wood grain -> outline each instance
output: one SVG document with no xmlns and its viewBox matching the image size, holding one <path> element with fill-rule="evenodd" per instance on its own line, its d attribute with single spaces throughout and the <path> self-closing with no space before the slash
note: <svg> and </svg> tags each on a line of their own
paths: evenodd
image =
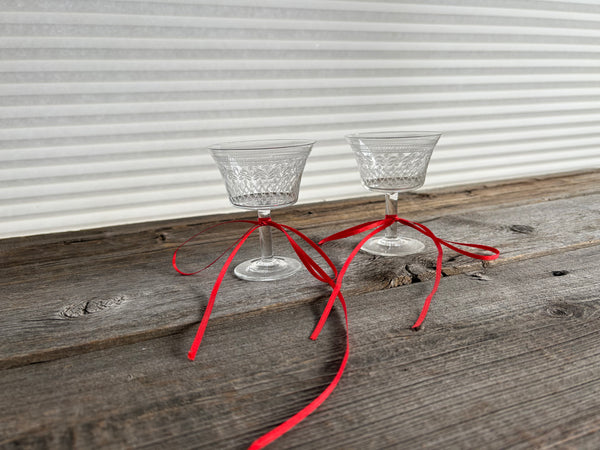
<svg viewBox="0 0 600 450">
<path fill-rule="evenodd" d="M 381 448 L 385 447 L 468 448 L 542 447 L 557 442 L 587 446 L 599 443 L 600 377 L 597 362 L 600 355 L 600 264 L 596 246 L 488 268 L 484 278 L 465 274 L 444 279 L 425 329 L 416 333 L 407 329 L 428 283 L 348 297 L 352 351 L 348 370 L 334 394 L 318 411 L 270 448 Z M 81 448 L 106 447 L 241 448 L 309 402 L 332 378 L 343 352 L 344 333 L 339 314 L 334 316 L 317 343 L 306 339 L 318 312 L 313 305 L 298 304 L 279 311 L 269 309 L 251 314 L 237 315 L 211 324 L 196 363 L 184 359 L 194 328 L 170 336 L 3 371 L 0 404 L 13 406 L 0 411 L 0 442 L 4 448 L 77 446 Z M 569 273 L 560 276 L 552 275 L 558 268 Z"/>
<path fill-rule="evenodd" d="M 217 272 L 213 270 L 195 277 L 181 277 L 171 269 L 170 260 L 175 245 L 170 238 L 153 243 L 153 249 L 138 253 L 105 251 L 119 246 L 122 242 L 107 236 L 101 239 L 76 243 L 82 254 L 41 263 L 17 264 L 0 268 L 0 287 L 3 293 L 0 320 L 0 368 L 54 359 L 73 354 L 170 334 L 199 321 Z M 435 217 L 424 221 L 435 233 L 452 240 L 485 243 L 498 247 L 502 252 L 501 263 L 548 254 L 558 249 L 572 249 L 600 243 L 600 194 L 589 193 L 575 197 L 541 202 L 535 197 L 533 203 L 516 206 L 487 206 L 481 210 L 467 207 L 467 212 Z M 327 298 L 329 289 L 304 272 L 297 277 L 275 283 L 249 283 L 238 280 L 230 273 L 226 278 L 212 317 L 217 318 L 271 307 L 281 309 L 292 303 L 312 303 Z M 346 295 L 380 290 L 432 279 L 436 254 L 433 243 L 427 242 L 427 252 L 410 258 L 388 259 L 359 254 L 347 274 L 343 290 Z M 228 243 L 240 234 L 239 227 L 217 232 L 217 240 L 208 239 L 183 251 L 179 262 L 190 267 L 202 267 L 216 257 Z M 445 256 L 444 273 L 448 276 L 482 269 L 482 263 L 448 251 Z M 329 243 L 324 248 L 339 267 L 360 237 Z M 310 236 L 316 241 L 341 229 L 324 225 L 310 228 Z M 240 252 L 237 261 L 256 256 L 256 242 L 249 242 Z M 275 245 L 281 254 L 291 255 L 292 251 L 281 235 L 275 235 Z M 139 248 L 148 242 L 143 238 L 141 242 L 131 241 L 128 248 Z M 342 223 L 344 227 L 358 223 L 353 216 Z M 90 256 L 91 249 L 104 249 L 96 256 Z M 405 228 L 408 235 L 419 237 L 414 231 Z M 132 234 L 129 239 L 141 238 Z M 42 261 L 51 256 L 40 256 Z"/>
<path fill-rule="evenodd" d="M 600 448 L 600 170 L 579 173 L 494 183 L 408 195 L 402 200 L 400 215 L 423 222 L 443 238 L 498 246 L 502 258 L 486 265 L 448 251 L 444 254 L 444 277 L 421 332 L 409 330 L 431 286 L 436 250 L 429 242 L 425 252 L 413 257 L 388 259 L 359 253 L 343 282 L 350 313 L 351 356 L 348 368 L 333 396 L 312 416 L 269 448 L 367 449 L 416 447 L 433 448 Z M 306 405 L 332 380 L 343 354 L 344 330 L 340 311 L 335 310 L 317 343 L 308 339 L 330 290 L 305 274 L 275 283 L 243 283 L 228 272 L 196 363 L 185 358 L 217 272 L 214 268 L 199 277 L 180 277 L 169 265 L 174 248 L 193 233 L 220 220 L 249 216 L 238 214 L 186 219 L 0 241 L 0 448 L 241 448 Z M 356 223 L 381 217 L 383 203 L 380 197 L 302 206 L 278 211 L 275 219 L 301 229 L 315 240 Z M 205 234 L 182 252 L 181 265 L 200 268 L 221 252 L 242 229 L 221 227 Z M 355 237 L 323 246 L 339 266 L 359 239 Z M 236 260 L 256 256 L 256 242 L 248 242 Z M 281 235 L 274 236 L 278 253 L 292 254 Z"/>
</svg>

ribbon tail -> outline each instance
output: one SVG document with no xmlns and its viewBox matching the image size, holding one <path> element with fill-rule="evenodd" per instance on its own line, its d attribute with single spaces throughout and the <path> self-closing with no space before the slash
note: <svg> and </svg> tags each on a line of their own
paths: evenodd
<svg viewBox="0 0 600 450">
<path fill-rule="evenodd" d="M 420 314 L 412 329 L 418 330 L 425 319 L 433 296 L 438 288 L 442 274 L 443 245 L 459 253 L 472 258 L 480 260 L 494 260 L 499 257 L 500 251 L 493 247 L 477 244 L 460 243 L 451 241 L 445 241 L 437 237 L 431 233 L 431 237 L 435 244 L 438 250 L 438 257 L 436 263 L 436 276 L 434 286 L 431 292 L 425 301 L 424 305 Z M 450 244 L 455 244 L 484 250 L 492 252 L 492 255 L 483 255 L 465 251 Z"/>
<path fill-rule="evenodd" d="M 302 263 L 311 275 L 319 281 L 332 285 L 333 283 L 332 278 L 307 254 L 285 229 L 286 228 L 293 232 L 297 231 L 292 228 L 275 223 L 271 225 L 280 230 L 285 235 L 296 254 Z M 318 250 L 320 254 L 324 255 L 324 252 L 313 243 L 312 244 Z M 295 233 L 303 239 L 306 237 L 299 232 Z M 326 262 L 330 263 L 329 258 L 325 255 L 324 257 Z M 335 267 L 334 269 L 334 277 L 335 275 Z"/>
<path fill-rule="evenodd" d="M 400 218 L 396 218 L 397 221 L 416 230 L 432 239 L 436 246 L 438 251 L 438 256 L 436 262 L 436 275 L 434 285 L 432 290 L 426 299 L 424 305 L 418 318 L 411 328 L 417 331 L 425 319 L 429 309 L 431 301 L 439 286 L 442 274 L 443 252 L 442 244 L 443 245 L 459 253 L 472 258 L 482 260 L 493 260 L 499 257 L 500 251 L 494 247 L 478 244 L 461 243 L 452 241 L 446 241 L 438 237 L 427 227 L 421 223 L 415 222 Z M 483 255 L 466 251 L 454 246 L 459 245 L 475 248 L 491 252 L 491 255 Z"/>
<path fill-rule="evenodd" d="M 493 247 L 487 245 L 447 241 L 438 237 L 427 227 L 421 223 L 415 222 L 400 218 L 395 219 L 400 223 L 410 227 L 431 238 L 434 242 L 438 242 L 447 247 L 459 253 L 474 259 L 485 260 L 494 260 L 498 258 L 500 254 L 499 250 Z M 455 246 L 457 245 L 479 249 L 493 253 L 490 255 L 484 255 L 466 251 Z"/>
<path fill-rule="evenodd" d="M 329 266 L 333 273 L 333 278 L 335 278 L 338 272 L 337 269 L 327 254 L 323 250 L 323 249 L 313 242 L 314 241 L 303 233 L 287 225 L 282 225 L 280 226 L 290 231 L 298 236 L 305 242 L 313 248 Z M 326 281 L 319 278 L 315 277 L 321 281 Z"/>
<path fill-rule="evenodd" d="M 459 253 L 472 258 L 476 259 L 489 261 L 490 260 L 494 260 L 498 258 L 500 254 L 499 250 L 493 247 L 479 244 L 461 243 L 462 242 L 446 241 L 440 239 L 441 243 L 447 247 Z M 476 253 L 469 252 L 461 249 L 454 245 L 459 245 L 483 250 L 493 253 L 490 255 L 483 255 Z"/>
<path fill-rule="evenodd" d="M 172 265 L 175 271 L 182 275 L 187 276 L 194 275 L 203 271 L 207 269 L 213 265 L 222 257 L 233 247 L 238 243 L 241 238 L 236 241 L 228 247 L 216 258 L 210 263 L 206 266 L 199 270 L 194 272 L 185 272 L 179 269 L 176 262 L 177 258 L 177 254 L 179 250 L 187 244 L 198 236 L 212 229 L 225 224 L 232 223 L 249 223 L 255 225 L 259 222 L 248 220 L 241 219 L 239 220 L 234 220 L 218 223 L 208 227 L 195 234 L 191 237 L 178 246 L 175 250 L 173 254 L 172 261 Z"/>
<path fill-rule="evenodd" d="M 363 223 L 349 228 L 333 234 L 325 238 L 318 242 L 318 245 L 321 245 L 327 242 L 340 239 L 358 234 L 371 229 L 380 225 L 385 219 L 383 220 L 377 220 Z"/>
<path fill-rule="evenodd" d="M 392 224 L 385 220 L 380 220 L 380 221 L 368 223 L 371 225 L 375 224 L 379 226 L 362 239 L 355 247 L 346 260 L 337 277 L 335 287 L 317 324 L 313 332 L 310 337 L 313 341 L 317 339 L 330 313 L 336 298 L 341 289 L 343 278 L 350 264 L 364 243 L 373 236 L 388 227 L 388 226 Z M 352 228 L 360 229 L 360 226 Z"/>
<path fill-rule="evenodd" d="M 340 301 L 342 304 L 345 318 L 346 328 L 346 347 L 342 361 L 334 378 L 321 394 L 299 412 L 278 426 L 254 441 L 249 448 L 249 450 L 258 450 L 263 448 L 277 439 L 290 430 L 316 410 L 331 394 L 340 381 L 348 361 L 350 348 L 348 330 L 348 315 L 345 301 L 342 295 L 339 294 Z"/>
<path fill-rule="evenodd" d="M 202 318 L 190 350 L 188 353 L 188 358 L 192 361 L 195 359 L 197 351 L 200 345 L 210 317 L 218 291 L 227 270 L 236 254 L 247 239 L 259 227 L 258 225 L 253 227 L 244 234 L 230 254 L 222 268 L 213 287 L 208 303 Z"/>
<path fill-rule="evenodd" d="M 432 299 L 438 288 L 441 279 L 442 273 L 443 249 L 436 237 L 434 241 L 438 251 L 438 256 L 436 262 L 436 272 L 434 285 L 430 293 L 424 302 L 421 312 L 416 321 L 411 328 L 414 330 L 419 330 L 421 326 L 427 315 Z"/>
<path fill-rule="evenodd" d="M 316 340 L 331 310 L 334 301 L 336 297 L 343 298 L 341 292 L 341 278 L 339 283 L 335 283 L 333 279 L 327 275 L 321 267 L 311 258 L 304 251 L 291 237 L 283 228 L 288 229 L 298 235 L 314 248 L 326 261 L 332 269 L 335 277 L 338 274 L 334 264 L 321 248 L 311 240 L 300 232 L 288 226 L 275 224 L 286 236 L 299 257 L 309 272 L 317 279 L 330 285 L 334 289 L 317 326 L 317 331 L 313 331 L 310 337 L 312 340 Z"/>
</svg>

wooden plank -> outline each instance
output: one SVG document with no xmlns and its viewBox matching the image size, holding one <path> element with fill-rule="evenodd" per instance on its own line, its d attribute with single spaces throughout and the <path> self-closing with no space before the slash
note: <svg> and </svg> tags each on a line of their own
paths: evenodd
<svg viewBox="0 0 600 450">
<path fill-rule="evenodd" d="M 215 270 L 197 277 L 180 277 L 169 267 L 173 245 L 163 243 L 160 249 L 140 255 L 105 256 L 94 260 L 89 258 L 75 259 L 54 265 L 44 264 L 2 268 L 2 301 L 0 319 L 0 368 L 59 358 L 65 355 L 167 335 L 198 322 L 216 276 Z M 556 251 L 594 245 L 600 241 L 600 194 L 591 194 L 571 198 L 511 207 L 498 207 L 441 217 L 426 221 L 433 231 L 453 240 L 484 243 L 497 246 L 503 253 L 500 263 L 536 257 Z M 297 302 L 311 303 L 326 298 L 330 289 L 305 274 L 275 283 L 244 283 L 228 273 L 214 313 L 215 318 L 271 307 L 278 308 Z M 432 244 L 428 242 L 428 250 L 423 254 L 407 258 L 389 259 L 359 254 L 347 274 L 343 290 L 347 294 L 375 291 L 431 279 L 436 255 Z M 219 254 L 223 242 L 209 242 L 206 246 L 196 245 L 186 250 L 183 259 L 192 260 L 200 268 Z M 444 266 L 445 275 L 452 275 L 481 269 L 483 263 L 447 252 Z M 325 245 L 325 249 L 339 267 L 359 237 Z M 317 240 L 339 229 L 324 227 L 311 229 L 311 236 Z M 239 261 L 256 255 L 256 246 L 248 245 L 240 252 Z M 276 236 L 276 246 L 285 254 L 292 254 L 280 235 Z"/>
<path fill-rule="evenodd" d="M 465 274 L 444 278 L 423 331 L 407 330 L 431 282 L 349 297 L 351 354 L 348 370 L 332 397 L 314 414 L 270 448 L 381 448 L 386 446 L 440 448 L 538 448 L 557 443 L 564 447 L 593 448 L 600 440 L 600 373 L 597 369 L 600 362 L 600 264 L 597 245 L 488 268 L 484 274 Z M 334 314 L 317 343 L 306 339 L 321 308 L 316 304 L 298 304 L 279 310 L 268 309 L 212 322 L 195 364 L 184 357 L 195 330 L 193 326 L 167 337 L 2 371 L 0 401 L 0 444 L 5 448 L 110 447 L 240 448 L 291 415 L 315 397 L 333 377 L 343 352 L 344 334 L 340 314 Z"/>
<path fill-rule="evenodd" d="M 31 264 L 52 266 L 62 263 L 71 264 L 73 260 L 89 258 L 94 261 L 113 257 L 152 252 L 180 243 L 201 229 L 221 221 L 241 218 L 254 219 L 255 213 L 241 212 L 173 220 L 152 222 L 89 230 L 6 239 L 0 239 L 0 268 Z M 600 169 L 589 171 L 484 183 L 431 190 L 423 193 L 409 193 L 401 195 L 399 205 L 400 215 L 415 220 L 422 220 L 447 214 L 507 206 L 513 206 L 595 193 L 600 193 Z M 339 228 L 360 218 L 367 220 L 380 218 L 383 213 L 383 196 L 370 196 L 362 198 L 294 206 L 276 211 L 274 219 L 305 230 L 330 225 Z M 210 242 L 230 240 L 231 230 L 215 230 L 210 236 Z"/>
</svg>

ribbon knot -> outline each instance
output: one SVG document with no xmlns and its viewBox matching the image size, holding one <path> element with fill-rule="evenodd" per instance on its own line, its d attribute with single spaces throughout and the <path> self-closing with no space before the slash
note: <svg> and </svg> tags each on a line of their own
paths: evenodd
<svg viewBox="0 0 600 450">
<path fill-rule="evenodd" d="M 259 217 L 257 222 L 259 226 L 274 226 L 275 222 L 272 221 L 271 217 Z"/>
</svg>

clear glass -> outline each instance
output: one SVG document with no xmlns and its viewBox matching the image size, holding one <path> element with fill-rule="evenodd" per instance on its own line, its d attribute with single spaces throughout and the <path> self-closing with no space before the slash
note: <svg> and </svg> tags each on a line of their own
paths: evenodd
<svg viewBox="0 0 600 450">
<path fill-rule="evenodd" d="M 434 148 L 441 136 L 439 132 L 391 132 L 358 133 L 345 136 L 353 151 L 358 165 L 363 186 L 372 191 L 386 193 L 386 215 L 397 215 L 398 193 L 415 190 L 424 184 L 427 168 Z M 360 249 L 368 253 L 383 256 L 402 256 L 417 253 L 424 249 L 424 244 L 418 240 L 399 236 L 398 231 L 398 224 L 394 223 L 384 231 L 384 236 L 376 235 L 365 243 Z"/>
<path fill-rule="evenodd" d="M 270 218 L 271 210 L 295 204 L 298 198 L 300 182 L 306 161 L 314 145 L 314 141 L 302 140 L 264 140 L 262 141 L 244 141 L 218 144 L 208 147 L 218 167 L 225 182 L 230 202 L 238 207 L 257 211 L 259 218 Z M 289 277 L 301 269 L 301 264 L 297 259 L 280 256 L 274 256 L 271 233 L 271 227 L 266 226 L 259 229 L 260 248 L 261 256 L 244 262 L 235 267 L 234 272 L 241 279 L 252 281 L 273 281 Z"/>
</svg>

